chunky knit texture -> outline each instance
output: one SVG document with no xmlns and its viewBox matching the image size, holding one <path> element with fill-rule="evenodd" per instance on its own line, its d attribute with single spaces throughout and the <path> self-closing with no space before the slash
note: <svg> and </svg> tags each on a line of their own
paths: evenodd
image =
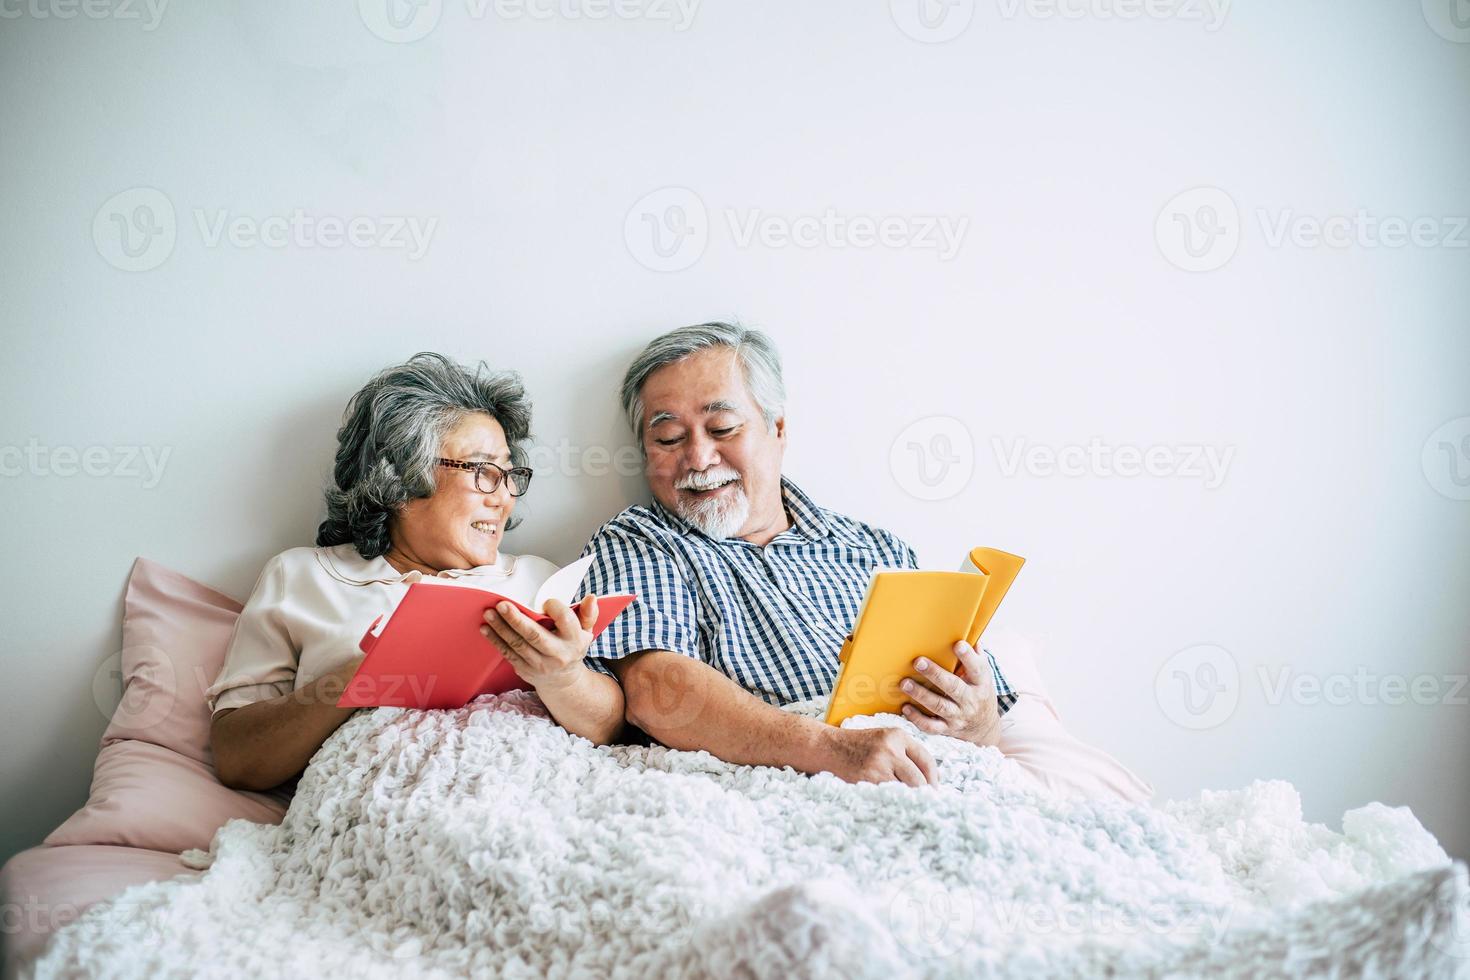
<svg viewBox="0 0 1470 980">
<path fill-rule="evenodd" d="M 1406 809 L 1372 804 L 1345 814 L 1342 833 L 1303 822 L 1296 790 L 1276 781 L 1155 807 L 1054 796 L 997 751 L 923 735 L 940 763 L 942 786 L 919 790 L 896 785 L 848 785 L 831 776 L 726 764 L 706 754 L 637 747 L 597 748 L 552 724 L 533 695 L 513 694 L 450 711 L 378 709 L 350 719 L 316 754 L 280 827 L 230 821 L 205 852 L 186 852 L 185 859 L 210 868 L 201 877 L 136 886 L 60 930 L 34 968 L 39 976 L 618 976 L 859 977 L 1032 976 L 1470 976 L 1466 875 Z M 908 723 L 885 715 L 848 722 L 860 726 Z"/>
</svg>

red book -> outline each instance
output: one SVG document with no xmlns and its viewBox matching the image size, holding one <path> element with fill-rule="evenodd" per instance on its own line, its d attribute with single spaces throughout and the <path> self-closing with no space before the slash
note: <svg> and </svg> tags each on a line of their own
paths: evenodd
<svg viewBox="0 0 1470 980">
<path fill-rule="evenodd" d="M 366 656 L 336 705 L 341 707 L 457 708 L 482 695 L 528 688 L 497 648 L 493 634 L 489 639 L 479 632 L 485 612 L 505 600 L 543 626 L 554 630 L 554 622 L 544 611 L 544 601 L 566 591 L 568 603 L 591 560 L 589 556 L 559 571 L 544 583 L 531 608 L 502 595 L 475 587 L 414 583 L 378 632 L 374 632 L 384 617 L 374 620 L 359 644 Z M 591 632 L 596 636 L 637 597 L 633 594 L 598 596 L 598 619 Z"/>
</svg>

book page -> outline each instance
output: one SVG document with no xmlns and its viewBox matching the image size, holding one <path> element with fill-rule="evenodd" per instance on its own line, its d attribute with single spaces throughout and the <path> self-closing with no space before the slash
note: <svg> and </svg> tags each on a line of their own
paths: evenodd
<svg viewBox="0 0 1470 980">
<path fill-rule="evenodd" d="M 545 613 L 544 605 L 545 601 L 554 598 L 570 604 L 575 596 L 582 580 L 594 559 L 590 555 L 560 569 L 544 582 L 538 590 L 531 608 L 540 613 Z"/>
</svg>

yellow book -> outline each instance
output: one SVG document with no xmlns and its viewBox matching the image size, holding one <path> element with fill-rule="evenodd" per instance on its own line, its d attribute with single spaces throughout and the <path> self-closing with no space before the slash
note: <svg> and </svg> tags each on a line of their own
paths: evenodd
<svg viewBox="0 0 1470 980">
<path fill-rule="evenodd" d="M 961 639 L 978 649 L 979 639 L 1024 563 L 1024 558 L 991 548 L 971 549 L 959 572 L 888 570 L 875 572 L 853 627 L 839 655 L 840 665 L 825 722 L 836 726 L 849 717 L 885 712 L 896 713 L 910 700 L 898 686 L 905 677 L 918 677 L 912 663 L 921 655 L 954 672 L 958 659 L 952 648 Z"/>
</svg>

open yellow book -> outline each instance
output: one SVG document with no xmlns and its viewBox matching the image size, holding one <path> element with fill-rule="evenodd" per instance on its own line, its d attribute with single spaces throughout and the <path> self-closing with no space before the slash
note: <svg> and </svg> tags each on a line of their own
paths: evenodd
<svg viewBox="0 0 1470 980">
<path fill-rule="evenodd" d="M 978 649 L 978 641 L 1022 566 L 1025 559 L 996 549 L 976 548 L 970 551 L 959 572 L 904 570 L 881 570 L 874 574 L 855 623 L 839 655 L 840 665 L 825 722 L 835 726 L 850 717 L 884 712 L 897 713 L 909 699 L 898 686 L 905 677 L 918 677 L 912 662 L 921 655 L 954 672 L 958 659 L 952 647 L 962 639 Z"/>
</svg>

